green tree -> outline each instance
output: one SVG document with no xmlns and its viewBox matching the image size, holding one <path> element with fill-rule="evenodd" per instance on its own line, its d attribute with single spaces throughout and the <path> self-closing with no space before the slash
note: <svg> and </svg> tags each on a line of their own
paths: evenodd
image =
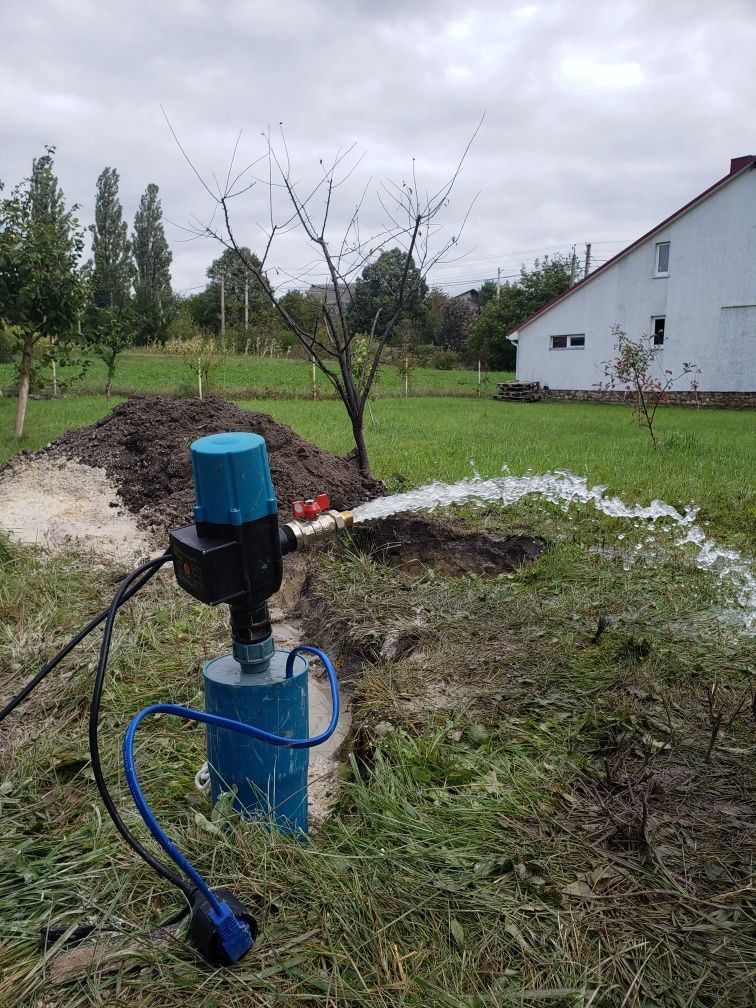
<svg viewBox="0 0 756 1008">
<path fill-rule="evenodd" d="M 132 341 L 135 318 L 132 296 L 134 272 L 131 244 L 128 239 L 128 231 L 118 194 L 119 174 L 114 168 L 105 168 L 98 178 L 95 205 L 95 223 L 91 225 L 93 254 L 90 283 L 91 297 L 85 316 L 84 334 L 87 347 L 103 360 L 107 369 L 106 394 L 110 399 L 118 354 Z"/>
<path fill-rule="evenodd" d="M 150 183 L 142 197 L 134 220 L 133 239 L 133 252 L 136 269 L 135 290 L 135 308 L 139 342 L 163 341 L 173 314 L 174 302 L 171 286 L 170 268 L 172 255 L 167 243 L 162 222 L 162 209 L 158 194 L 159 190 L 157 185 Z"/>
<path fill-rule="evenodd" d="M 495 281 L 489 279 L 483 282 L 479 290 L 479 304 L 482 309 L 491 301 L 497 297 L 497 285 Z"/>
<path fill-rule="evenodd" d="M 471 360 L 479 359 L 488 367 L 501 370 L 512 370 L 516 362 L 516 348 L 507 338 L 507 333 L 513 330 L 527 318 L 569 287 L 571 272 L 571 262 L 568 257 L 557 255 L 552 258 L 546 257 L 542 260 L 536 260 L 530 270 L 522 266 L 518 280 L 513 283 L 503 284 L 498 297 L 489 301 L 479 316 L 470 327 L 469 340 L 469 353 Z"/>
<path fill-rule="evenodd" d="M 475 310 L 464 297 L 450 298 L 443 310 L 440 330 L 438 335 L 437 342 L 439 346 L 460 353 L 466 351 L 469 331 L 476 317 Z"/>
<path fill-rule="evenodd" d="M 226 332 L 234 331 L 252 337 L 270 333 L 272 328 L 278 331 L 278 323 L 274 321 L 275 310 L 270 303 L 270 295 L 266 295 L 258 281 L 249 272 L 238 255 L 230 250 L 225 250 L 221 256 L 214 260 L 207 270 L 208 284 L 205 290 L 188 299 L 186 303 L 194 323 L 204 330 L 218 335 L 221 331 L 221 293 L 222 287 Z M 249 249 L 242 246 L 241 251 L 257 270 L 261 270 L 260 259 Z"/>
<path fill-rule="evenodd" d="M 318 324 L 322 313 L 322 300 L 311 293 L 304 294 L 296 290 L 290 290 L 279 299 L 279 304 L 298 326 L 308 332 L 314 331 Z"/>
<path fill-rule="evenodd" d="M 404 321 L 419 329 L 424 323 L 424 300 L 428 290 L 426 281 L 412 258 L 398 247 L 384 252 L 372 263 L 367 264 L 356 281 L 348 314 L 349 323 L 353 330 L 369 333 L 393 314 L 399 292 L 404 281 L 405 301 L 398 321 Z"/>
<path fill-rule="evenodd" d="M 11 333 L 19 356 L 19 389 L 13 436 L 20 439 L 23 432 L 33 361 L 44 349 L 49 356 L 53 348 L 58 361 L 67 359 L 75 343 L 80 313 L 84 303 L 86 290 L 78 265 L 83 245 L 83 235 L 75 215 L 76 206 L 66 210 L 64 198 L 53 170 L 54 148 L 48 147 L 44 155 L 34 160 L 30 177 L 16 187 L 10 197 L 0 202 L 0 320 L 7 333 Z"/>
<path fill-rule="evenodd" d="M 506 334 L 523 318 L 518 302 L 520 296 L 513 286 L 507 283 L 501 286 L 499 297 L 489 302 L 471 326 L 469 336 L 468 353 L 471 360 L 480 360 L 486 368 L 501 370 L 514 370 L 516 359 L 516 347 L 506 338 Z"/>
<path fill-rule="evenodd" d="M 520 276 L 515 285 L 520 293 L 522 316 L 515 324 L 519 324 L 569 287 L 571 278 L 571 258 L 558 254 L 552 257 L 544 256 L 543 260 L 535 260 L 532 270 L 526 270 L 524 266 L 520 268 Z"/>
<path fill-rule="evenodd" d="M 96 307 L 113 308 L 125 298 L 130 298 L 134 276 L 134 267 L 131 243 L 128 238 L 128 229 L 123 217 L 123 209 L 119 199 L 119 175 L 116 169 L 106 167 L 98 177 L 95 204 L 95 223 L 89 227 L 92 234 L 92 302 Z"/>
<path fill-rule="evenodd" d="M 432 288 L 425 297 L 425 341 L 429 343 L 438 344 L 444 309 L 450 300 L 447 294 L 438 288 Z"/>
</svg>

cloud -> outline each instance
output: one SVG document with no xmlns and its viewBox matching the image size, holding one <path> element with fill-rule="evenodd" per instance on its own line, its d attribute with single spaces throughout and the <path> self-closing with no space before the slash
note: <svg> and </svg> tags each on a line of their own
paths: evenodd
<svg viewBox="0 0 756 1008">
<path fill-rule="evenodd" d="M 583 86 L 595 88 L 630 88 L 646 82 L 646 76 L 640 65 L 636 62 L 608 63 L 601 63 L 589 58 L 576 56 L 563 59 L 560 68 L 561 75 L 565 80 Z"/>
</svg>

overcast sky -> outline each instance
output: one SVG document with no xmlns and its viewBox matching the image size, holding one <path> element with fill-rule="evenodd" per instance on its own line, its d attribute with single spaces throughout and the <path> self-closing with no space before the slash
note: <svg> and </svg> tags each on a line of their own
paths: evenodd
<svg viewBox="0 0 756 1008">
<path fill-rule="evenodd" d="M 81 223 L 91 223 L 96 179 L 105 165 L 120 171 L 122 203 L 130 223 L 147 182 L 159 184 L 177 290 L 203 287 L 206 268 L 219 251 L 210 239 L 191 240 L 185 229 L 193 217 L 208 221 L 213 205 L 180 153 L 161 112 L 161 105 L 201 175 L 225 177 L 237 133 L 243 130 L 237 163 L 250 162 L 264 150 L 262 131 L 283 125 L 295 175 L 304 182 L 316 176 L 320 161 L 353 144 L 362 161 L 332 209 L 332 238 L 339 236 L 360 187 L 408 179 L 414 157 L 419 183 L 430 190 L 448 178 L 482 114 L 486 115 L 442 220 L 452 236 L 478 192 L 459 245 L 463 259 L 435 269 L 429 280 L 454 294 L 496 276 L 498 266 L 506 277 L 537 255 L 593 244 L 594 263 L 605 260 L 727 172 L 731 157 L 756 152 L 756 3 L 752 0 L 567 0 L 452 3 L 445 0 L 267 0 L 0 0 L 0 178 L 9 188 L 25 176 L 46 143 L 57 146 L 56 168 L 66 197 L 80 204 Z M 259 252 L 267 211 L 267 188 L 260 184 L 233 205 L 238 237 Z M 281 268 L 276 281 L 289 287 L 323 279 L 292 235 L 273 250 L 270 263 Z M 378 222 L 381 209 L 369 194 L 363 215 L 368 226 Z"/>
</svg>

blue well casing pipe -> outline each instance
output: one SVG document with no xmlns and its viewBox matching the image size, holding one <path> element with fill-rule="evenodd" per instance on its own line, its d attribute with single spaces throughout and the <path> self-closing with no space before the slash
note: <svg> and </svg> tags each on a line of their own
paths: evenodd
<svg viewBox="0 0 756 1008">
<path fill-rule="evenodd" d="M 224 792 L 235 791 L 233 806 L 243 814 L 270 819 L 283 831 L 306 833 L 308 828 L 307 780 L 309 750 L 274 746 L 234 731 L 209 725 L 207 729 L 207 750 L 213 803 Z M 233 655 L 226 655 L 207 662 L 204 667 L 205 711 L 259 728 L 271 734 L 299 739 L 309 736 L 308 699 L 308 662 L 300 655 L 295 656 L 293 676 L 286 678 L 285 669 L 288 652 L 276 651 L 266 671 L 245 673 Z"/>
<path fill-rule="evenodd" d="M 291 676 L 286 677 L 287 652 L 275 651 L 265 602 L 281 585 L 282 561 L 276 499 L 263 438 L 247 432 L 205 436 L 192 444 L 191 451 L 196 498 L 195 525 L 171 535 L 177 578 L 195 596 L 211 603 L 230 602 L 234 652 L 207 662 L 203 669 L 206 712 L 257 727 L 272 735 L 303 739 L 309 736 L 308 699 L 308 663 L 297 654 Z M 307 832 L 307 750 L 277 746 L 221 727 L 207 725 L 207 745 L 212 797 L 214 803 L 221 793 L 234 792 L 233 806 L 244 815 L 260 817 L 289 832 Z"/>
</svg>

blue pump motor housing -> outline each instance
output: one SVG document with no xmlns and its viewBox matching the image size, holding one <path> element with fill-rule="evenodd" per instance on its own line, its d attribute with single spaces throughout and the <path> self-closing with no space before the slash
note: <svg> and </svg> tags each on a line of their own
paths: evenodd
<svg viewBox="0 0 756 1008">
<path fill-rule="evenodd" d="M 234 792 L 233 807 L 246 816 L 274 822 L 284 832 L 306 833 L 308 825 L 307 786 L 308 748 L 291 749 L 266 743 L 230 730 L 209 725 L 207 729 L 207 750 L 213 803 L 225 792 Z M 230 654 L 208 661 L 204 667 L 205 708 L 207 712 L 249 724 L 273 734 L 293 738 L 306 738 L 309 734 L 308 701 L 308 662 L 300 655 L 295 656 L 293 675 L 286 679 L 285 669 L 288 652 L 275 651 L 267 670 L 251 674 L 243 672 L 238 661 Z"/>
</svg>

